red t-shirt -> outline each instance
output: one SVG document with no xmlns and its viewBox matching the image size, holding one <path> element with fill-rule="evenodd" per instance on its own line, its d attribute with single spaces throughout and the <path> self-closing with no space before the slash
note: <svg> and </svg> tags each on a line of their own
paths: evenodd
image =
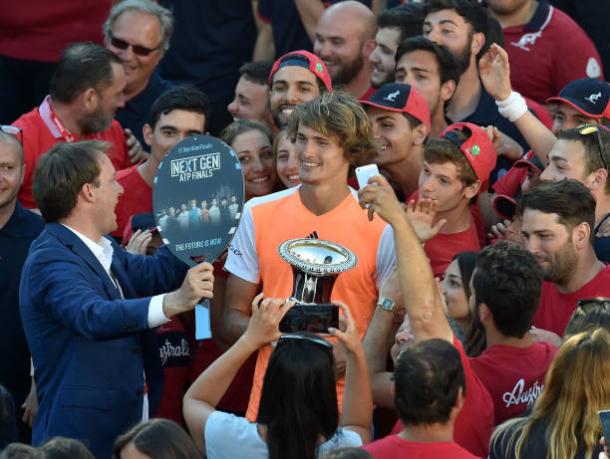
<svg viewBox="0 0 610 459">
<path fill-rule="evenodd" d="M 36 164 L 40 157 L 56 144 L 65 141 L 63 136 L 50 118 L 50 109 L 47 96 L 40 106 L 19 117 L 13 124 L 22 129 L 23 137 L 24 156 L 26 168 L 24 181 L 19 191 L 18 198 L 21 204 L 27 208 L 36 208 L 32 193 L 33 176 Z M 117 170 L 121 170 L 131 165 L 126 147 L 123 129 L 117 121 L 113 120 L 110 128 L 103 132 L 85 136 L 79 140 L 98 140 L 110 142 L 112 146 L 108 153 L 108 156 Z"/>
<path fill-rule="evenodd" d="M 117 225 L 117 229 L 112 234 L 113 236 L 118 237 L 122 236 L 125 228 L 131 217 L 136 214 L 152 212 L 152 188 L 146 183 L 137 169 L 138 164 L 131 167 L 117 172 L 117 180 L 124 189 L 123 193 L 119 198 L 117 205 L 115 209 Z"/>
<path fill-rule="evenodd" d="M 435 277 L 442 276 L 445 270 L 456 254 L 466 251 L 479 251 L 481 247 L 477 225 L 472 221 L 468 229 L 464 231 L 455 233 L 447 234 L 440 233 L 425 243 L 424 249 L 429 260 Z"/>
<path fill-rule="evenodd" d="M 479 457 L 472 454 L 454 442 L 416 442 L 404 440 L 397 435 L 390 435 L 382 439 L 372 442 L 362 448 L 367 451 L 376 459 L 414 458 L 440 458 L 463 459 L 475 459 Z"/>
<path fill-rule="evenodd" d="M 102 26 L 108 15 L 113 2 L 106 0 L 80 1 L 67 0 L 30 0 L 21 2 L 15 1 L 7 3 L 0 16 L 0 55 L 26 60 L 49 62 L 59 61 L 61 51 L 69 44 L 80 42 L 95 42 L 99 44 L 103 43 Z"/>
<path fill-rule="evenodd" d="M 526 348 L 522 348 L 497 344 L 488 348 L 478 357 L 470 358 L 470 362 L 474 371 L 486 387 L 494 403 L 495 422 L 496 426 L 508 419 L 522 415 L 528 407 L 532 405 L 543 389 L 546 372 L 557 350 L 558 349 L 548 343 L 535 343 Z"/>
<path fill-rule="evenodd" d="M 577 300 L 582 299 L 588 299 L 598 297 L 610 297 L 610 266 L 606 266 L 594 278 L 575 292 L 562 294 L 554 283 L 548 282 L 544 282 L 542 287 L 540 303 L 536 314 L 533 321 L 533 325 L 542 329 L 548 330 L 553 332 L 562 337 L 566 327 L 576 307 Z"/>
<path fill-rule="evenodd" d="M 494 425 L 494 406 L 490 395 L 484 385 L 472 369 L 469 359 L 466 354 L 460 341 L 454 337 L 453 345 L 459 351 L 465 375 L 466 393 L 463 407 L 456 420 L 454 427 L 454 438 L 456 443 L 478 457 L 487 457 L 490 439 Z M 403 430 L 403 423 L 399 420 L 394 427 L 391 433 L 396 434 Z M 443 457 L 441 456 L 420 456 L 424 457 Z M 444 457 L 455 457 L 450 455 Z"/>
<path fill-rule="evenodd" d="M 503 29 L 505 41 L 511 67 L 511 80 L 514 90 L 542 104 L 548 98 L 557 95 L 566 84 L 576 79 L 585 77 L 603 78 L 600 56 L 591 40 L 586 34 L 568 15 L 544 2 L 540 2 L 530 24 L 511 27 Z"/>
</svg>

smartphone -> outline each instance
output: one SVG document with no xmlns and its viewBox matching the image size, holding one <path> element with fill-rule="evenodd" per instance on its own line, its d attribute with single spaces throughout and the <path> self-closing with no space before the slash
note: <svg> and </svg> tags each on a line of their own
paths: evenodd
<svg viewBox="0 0 610 459">
<path fill-rule="evenodd" d="M 603 432 L 607 442 L 610 442 L 610 410 L 601 410 L 603 411 L 598 411 L 598 415 L 600 419 L 602 426 Z"/>
<path fill-rule="evenodd" d="M 303 305 L 297 304 L 292 307 L 280 322 L 279 329 L 282 333 L 300 332 L 305 331 L 315 333 L 328 333 L 328 327 L 338 328 L 339 322 L 339 306 L 331 304 L 309 305 Z"/>
<path fill-rule="evenodd" d="M 362 188 L 368 184 L 369 178 L 380 174 L 377 164 L 369 164 L 364 166 L 358 167 L 355 170 L 355 172 L 359 188 Z"/>
</svg>

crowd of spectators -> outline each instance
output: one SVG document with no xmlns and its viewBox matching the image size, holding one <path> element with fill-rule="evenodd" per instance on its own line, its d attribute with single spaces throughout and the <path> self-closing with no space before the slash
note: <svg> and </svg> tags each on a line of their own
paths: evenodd
<svg viewBox="0 0 610 459">
<path fill-rule="evenodd" d="M 36 0 L 8 5 L 0 19 L 0 346 L 0 458 L 296 458 L 608 458 L 605 434 L 598 412 L 610 410 L 610 112 L 610 41 L 607 10 L 591 0 L 235 0 L 100 0 L 89 2 Z M 280 333 L 280 322 L 294 306 L 293 269 L 277 250 L 284 242 L 302 237 L 335 243 L 355 254 L 355 266 L 337 276 L 330 298 L 341 319 L 324 333 Z M 205 134 L 217 136 L 233 150 L 242 171 L 244 190 L 205 190 L 152 208 L 156 171 L 174 146 L 186 138 Z M 235 225 L 233 239 L 218 259 L 187 266 L 163 244 L 168 232 L 200 232 L 204 226 Z M 209 300 L 211 338 L 197 341 L 194 309 L 201 300 Z M 365 184 L 356 181 L 355 168 L 374 163 L 379 170 Z"/>
</svg>

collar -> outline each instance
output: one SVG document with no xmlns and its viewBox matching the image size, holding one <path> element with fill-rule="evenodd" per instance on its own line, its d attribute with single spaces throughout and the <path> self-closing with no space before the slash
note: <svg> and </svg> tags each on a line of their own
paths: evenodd
<svg viewBox="0 0 610 459">
<path fill-rule="evenodd" d="M 552 16 L 553 11 L 553 7 L 549 5 L 548 0 L 539 0 L 538 5 L 534 14 L 530 21 L 525 27 L 525 32 L 534 32 L 539 30 L 543 30 L 547 26 L 549 21 Z"/>
<path fill-rule="evenodd" d="M 64 224 L 61 224 L 78 237 L 87 247 L 93 254 L 107 272 L 109 273 L 114 250 L 110 242 L 103 236 L 98 242 L 92 240 L 76 230 Z"/>
<path fill-rule="evenodd" d="M 51 133 L 55 139 L 59 139 L 63 138 L 62 134 L 52 119 L 52 109 L 50 105 L 50 95 L 47 95 L 39 107 L 38 111 L 41 118 L 43 122 L 47 128 Z"/>
</svg>

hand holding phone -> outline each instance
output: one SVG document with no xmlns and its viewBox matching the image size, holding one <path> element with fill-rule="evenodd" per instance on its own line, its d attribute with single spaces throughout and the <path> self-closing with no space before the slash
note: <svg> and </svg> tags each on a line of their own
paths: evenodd
<svg viewBox="0 0 610 459">
<path fill-rule="evenodd" d="M 355 170 L 356 177 L 358 182 L 359 188 L 363 188 L 367 185 L 370 178 L 380 174 L 377 164 L 369 164 L 364 166 L 358 167 Z"/>
</svg>

